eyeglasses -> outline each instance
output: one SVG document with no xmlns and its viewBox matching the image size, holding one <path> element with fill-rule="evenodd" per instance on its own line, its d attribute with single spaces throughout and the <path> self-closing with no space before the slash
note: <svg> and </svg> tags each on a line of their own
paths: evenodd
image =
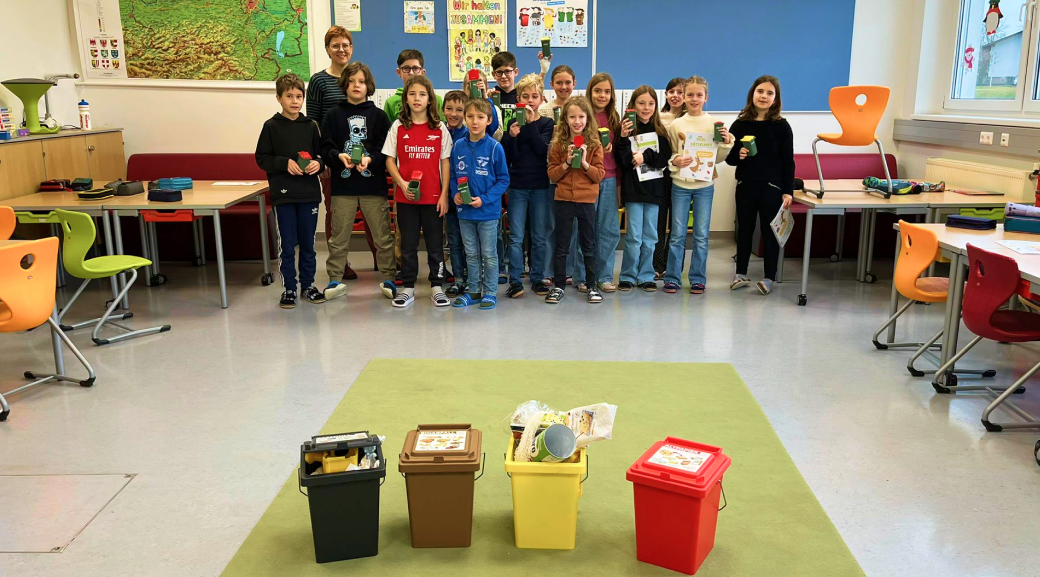
<svg viewBox="0 0 1040 577">
<path fill-rule="evenodd" d="M 341 44 L 328 46 L 330 50 L 340 52 L 346 52 L 352 50 L 352 44 L 346 43 L 348 44 Z"/>
<path fill-rule="evenodd" d="M 399 67 L 399 70 L 406 73 L 417 74 L 421 72 L 423 68 L 419 66 L 415 66 L 411 67 Z"/>
<path fill-rule="evenodd" d="M 493 75 L 496 77 L 506 77 L 512 74 L 516 70 L 513 68 L 509 68 L 505 69 L 493 70 Z"/>
</svg>

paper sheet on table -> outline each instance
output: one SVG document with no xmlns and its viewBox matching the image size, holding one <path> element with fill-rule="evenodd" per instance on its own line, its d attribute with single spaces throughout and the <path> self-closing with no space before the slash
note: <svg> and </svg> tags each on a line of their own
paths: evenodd
<svg viewBox="0 0 1040 577">
<path fill-rule="evenodd" d="M 260 181 L 229 181 L 227 182 L 214 182 L 213 185 L 216 186 L 250 186 L 260 184 Z"/>
<path fill-rule="evenodd" d="M 794 224 L 794 220 L 790 208 L 781 208 L 770 224 L 771 228 L 780 246 L 784 247 L 793 230 Z"/>
<path fill-rule="evenodd" d="M 1014 251 L 1019 254 L 1026 255 L 1040 255 L 1040 242 L 1032 241 L 1008 240 L 997 240 L 996 243 L 1009 249 Z"/>
</svg>

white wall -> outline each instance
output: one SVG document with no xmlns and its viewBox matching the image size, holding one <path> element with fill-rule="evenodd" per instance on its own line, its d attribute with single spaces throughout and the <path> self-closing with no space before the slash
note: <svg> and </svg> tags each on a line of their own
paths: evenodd
<svg viewBox="0 0 1040 577">
<path fill-rule="evenodd" d="M 76 103 L 81 96 L 90 102 L 93 121 L 97 127 L 124 127 L 126 153 L 199 151 L 204 152 L 252 152 L 261 122 L 278 110 L 272 91 L 186 88 L 154 88 L 78 85 L 64 81 L 51 92 L 59 122 L 73 124 L 77 123 Z M 907 95 L 907 87 L 916 86 L 916 70 L 923 3 L 901 0 L 864 0 L 856 3 L 850 83 L 885 84 L 893 89 L 890 107 L 878 130 L 887 152 L 900 153 L 900 165 L 907 163 L 891 139 L 893 119 L 912 114 L 913 95 Z M 4 12 L 10 22 L 47 22 L 53 31 L 69 29 L 69 34 L 42 35 L 33 27 L 15 27 L 7 31 L 6 46 L 23 46 L 32 57 L 0 58 L 0 78 L 35 77 L 80 70 L 78 56 L 73 49 L 66 0 L 36 0 L 30 3 L 8 3 Z M 811 142 L 817 133 L 840 131 L 837 122 L 828 114 L 788 113 L 795 135 L 795 152 L 811 152 Z M 721 166 L 712 218 L 712 231 L 726 231 L 734 229 L 733 170 L 725 165 Z M 317 67 L 326 62 L 320 35 L 330 21 L 328 2 L 311 2 L 311 58 Z M 932 152 L 912 149 L 912 163 Z M 0 87 L 0 100 L 11 105 L 12 95 Z M 733 115 L 720 115 L 726 123 L 733 121 Z M 843 149 L 839 152 L 857 152 L 861 150 Z M 825 145 L 827 153 L 838 151 Z M 900 174 L 909 174 L 901 165 Z"/>
</svg>

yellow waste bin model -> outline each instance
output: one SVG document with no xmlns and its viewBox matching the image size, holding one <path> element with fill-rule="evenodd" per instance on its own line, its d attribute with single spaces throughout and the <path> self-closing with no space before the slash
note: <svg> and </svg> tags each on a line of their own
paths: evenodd
<svg viewBox="0 0 1040 577">
<path fill-rule="evenodd" d="M 516 439 L 510 438 L 508 451 L 505 457 L 505 471 L 511 478 L 515 540 L 515 547 L 529 549 L 556 549 L 567 550 L 575 548 L 578 507 L 582 492 L 582 484 L 588 475 L 588 465 L 585 447 L 581 449 L 571 459 L 558 463 L 513 461 Z"/>
</svg>

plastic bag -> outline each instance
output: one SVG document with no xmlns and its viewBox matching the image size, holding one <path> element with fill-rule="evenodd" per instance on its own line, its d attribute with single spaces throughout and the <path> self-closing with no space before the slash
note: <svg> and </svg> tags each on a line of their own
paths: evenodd
<svg viewBox="0 0 1040 577">
<path fill-rule="evenodd" d="M 574 432 L 577 439 L 577 445 L 579 449 L 599 440 L 611 440 L 612 429 L 616 414 L 617 406 L 604 403 L 599 403 L 572 409 L 566 413 L 567 419 L 566 425 Z"/>
<path fill-rule="evenodd" d="M 511 417 L 510 428 L 518 438 L 514 455 L 514 462 L 530 462 L 536 435 L 551 424 L 563 424 L 571 428 L 577 438 L 577 448 L 583 448 L 594 442 L 611 438 L 617 406 L 604 403 L 578 407 L 565 412 L 555 411 L 546 405 L 533 400 L 520 404 Z"/>
</svg>

